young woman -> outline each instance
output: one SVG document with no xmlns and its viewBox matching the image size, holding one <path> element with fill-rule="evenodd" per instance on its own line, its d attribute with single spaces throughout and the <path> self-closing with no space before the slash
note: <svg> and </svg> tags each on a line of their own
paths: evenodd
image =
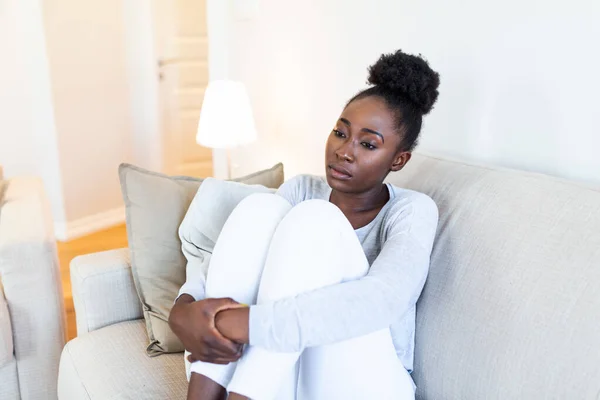
<svg viewBox="0 0 600 400">
<path fill-rule="evenodd" d="M 398 51 L 383 55 L 369 70 L 369 87 L 352 98 L 343 110 L 327 140 L 325 159 L 325 179 L 312 176 L 298 176 L 284 183 L 276 194 L 253 194 L 244 199 L 228 218 L 213 251 L 203 295 L 192 295 L 183 288 L 170 316 L 170 325 L 190 353 L 191 371 L 188 399 L 297 399 L 301 400 L 338 399 L 414 399 L 414 385 L 409 374 L 412 370 L 415 326 L 415 305 L 425 283 L 438 218 L 437 205 L 426 195 L 383 183 L 389 173 L 401 170 L 410 159 L 421 129 L 423 116 L 431 110 L 438 96 L 439 77 L 422 58 Z"/>
</svg>

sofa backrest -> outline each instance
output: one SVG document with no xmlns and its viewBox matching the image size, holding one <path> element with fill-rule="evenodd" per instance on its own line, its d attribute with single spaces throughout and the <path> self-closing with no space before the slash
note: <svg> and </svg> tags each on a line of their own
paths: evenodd
<svg viewBox="0 0 600 400">
<path fill-rule="evenodd" d="M 440 210 L 439 227 L 432 255 L 429 277 L 417 307 L 417 324 L 414 380 L 417 385 L 417 398 L 425 400 L 540 399 L 597 399 L 600 394 L 600 190 L 538 174 L 476 166 L 416 154 L 403 171 L 390 175 L 389 181 L 397 185 L 426 193 L 434 199 Z"/>
</svg>

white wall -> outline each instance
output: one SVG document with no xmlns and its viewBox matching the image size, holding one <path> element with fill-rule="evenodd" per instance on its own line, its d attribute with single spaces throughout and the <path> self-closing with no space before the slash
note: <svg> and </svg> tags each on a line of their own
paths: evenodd
<svg viewBox="0 0 600 400">
<path fill-rule="evenodd" d="M 23 175 L 37 176 L 43 179 L 51 204 L 54 220 L 64 220 L 65 216 L 55 127 L 51 97 L 51 92 L 44 38 L 41 9 L 39 0 L 20 0 L 0 2 L 0 52 L 2 56 L 0 66 L 0 163 L 4 166 L 6 178 Z"/>
<path fill-rule="evenodd" d="M 28 54 L 28 45 L 36 39 L 30 36 L 28 40 L 25 30 L 21 23 L 21 15 L 24 11 L 20 4 L 7 3 L 0 8 L 0 49 L 2 56 L 2 64 L 0 72 L 0 161 L 4 166 L 6 175 L 25 174 L 37 174 L 37 167 L 34 161 L 37 153 L 34 135 L 30 122 L 33 110 L 30 104 L 31 95 L 28 72 L 25 68 Z"/>
<path fill-rule="evenodd" d="M 8 0 L 0 2 L 0 52 L 2 59 L 0 66 L 0 164 L 4 165 L 6 176 L 35 175 L 43 178 L 52 204 L 57 238 L 66 239 L 124 221 L 124 211 L 117 171 L 119 163 L 134 160 L 133 141 L 140 143 L 143 139 L 134 135 L 145 127 L 133 124 L 140 121 L 150 105 L 142 104 L 145 109 L 132 111 L 130 90 L 137 82 L 129 78 L 151 74 L 155 60 L 144 59 L 146 70 L 138 68 L 136 76 L 131 63 L 135 56 L 127 53 L 127 46 L 135 49 L 136 43 L 127 42 L 134 30 L 127 31 L 133 10 L 120 0 L 81 2 L 74 0 Z M 146 31 L 141 35 L 151 42 L 151 32 Z M 143 164 L 144 154 L 140 151 L 137 159 Z"/>
<path fill-rule="evenodd" d="M 96 216 L 100 218 L 122 218 L 122 202 L 117 171 L 119 163 L 132 160 L 132 133 L 131 106 L 129 99 L 128 62 L 126 51 L 124 6 L 121 0 L 86 1 L 68 0 L 44 2 L 44 24 L 50 64 L 50 70 L 63 185 L 67 225 Z"/>
<path fill-rule="evenodd" d="M 419 151 L 540 172 L 585 181 L 600 183 L 600 121 L 596 115 L 600 88 L 600 3 L 594 0 L 550 1 L 523 0 L 465 1 L 432 0 L 427 2 L 388 0 L 309 0 L 301 2 L 274 0 L 261 0 L 259 17 L 251 20 L 232 20 L 229 42 L 211 42 L 211 47 L 226 46 L 229 53 L 229 77 L 245 81 L 252 97 L 261 141 L 234 153 L 234 162 L 240 166 L 234 173 L 239 175 L 283 160 L 288 176 L 303 172 L 323 174 L 323 153 L 325 140 L 345 101 L 365 84 L 368 66 L 382 53 L 398 49 L 423 54 L 441 75 L 440 99 L 436 109 L 426 119 Z"/>
</svg>

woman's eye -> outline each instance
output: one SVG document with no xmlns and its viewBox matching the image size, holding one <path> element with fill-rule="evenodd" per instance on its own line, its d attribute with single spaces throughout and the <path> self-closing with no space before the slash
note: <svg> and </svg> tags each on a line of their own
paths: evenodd
<svg viewBox="0 0 600 400">
<path fill-rule="evenodd" d="M 370 150 L 373 150 L 377 148 L 373 145 L 369 143 L 363 142 L 362 145 L 366 148 Z"/>
<path fill-rule="evenodd" d="M 341 137 L 345 137 L 345 134 L 339 130 L 335 129 L 334 128 L 333 132 L 335 135 L 336 136 Z"/>
</svg>

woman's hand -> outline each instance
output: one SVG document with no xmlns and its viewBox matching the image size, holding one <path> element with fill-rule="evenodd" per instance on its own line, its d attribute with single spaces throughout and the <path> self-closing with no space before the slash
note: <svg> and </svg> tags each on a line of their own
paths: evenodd
<svg viewBox="0 0 600 400">
<path fill-rule="evenodd" d="M 190 362 L 198 360 L 218 364 L 227 364 L 238 360 L 242 354 L 243 345 L 227 338 L 218 331 L 215 325 L 215 317 L 220 311 L 243 306 L 229 298 L 207 299 L 196 302 L 190 295 L 183 295 L 177 301 L 171 311 L 169 318 L 169 325 L 173 331 L 182 342 L 184 346 L 191 354 L 189 358 Z"/>
</svg>

